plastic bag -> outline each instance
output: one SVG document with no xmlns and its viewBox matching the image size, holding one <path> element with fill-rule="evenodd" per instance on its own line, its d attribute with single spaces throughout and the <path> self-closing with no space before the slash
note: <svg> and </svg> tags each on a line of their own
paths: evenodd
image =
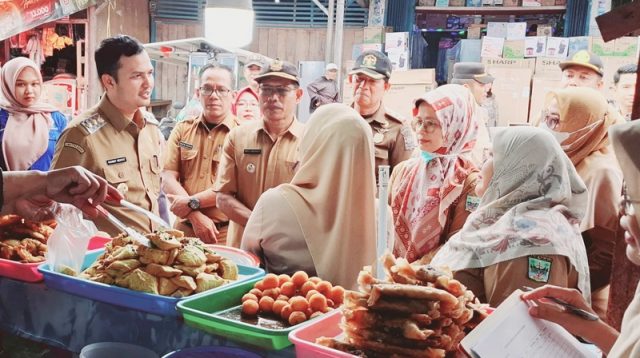
<svg viewBox="0 0 640 358">
<path fill-rule="evenodd" d="M 46 256 L 47 262 L 54 271 L 75 276 L 81 272 L 82 266 L 89 242 L 91 238 L 98 231 L 94 223 L 83 219 L 82 211 L 74 206 L 65 204 L 57 204 L 53 210 L 57 226 L 47 243 L 48 251 Z"/>
</svg>

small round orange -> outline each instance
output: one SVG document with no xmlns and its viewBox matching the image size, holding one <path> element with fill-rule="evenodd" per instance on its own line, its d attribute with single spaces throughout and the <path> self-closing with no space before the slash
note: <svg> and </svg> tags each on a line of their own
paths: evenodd
<svg viewBox="0 0 640 358">
<path fill-rule="evenodd" d="M 339 286 L 334 286 L 331 290 L 329 297 L 334 303 L 338 305 L 342 304 L 343 300 L 344 300 L 344 295 L 345 291 L 343 287 Z"/>
<path fill-rule="evenodd" d="M 277 315 L 280 316 L 283 308 L 288 305 L 288 302 L 279 300 L 278 300 L 274 302 L 272 306 L 272 312 Z"/>
<path fill-rule="evenodd" d="M 263 291 L 263 296 L 269 296 L 275 300 L 280 294 L 280 288 L 276 287 L 276 288 L 267 289 Z"/>
<path fill-rule="evenodd" d="M 289 275 L 285 274 L 281 274 L 278 276 L 279 284 L 280 288 L 284 283 L 289 282 L 291 281 L 291 277 Z"/>
<path fill-rule="evenodd" d="M 307 320 L 307 318 L 304 312 L 303 312 L 296 311 L 291 313 L 288 319 L 289 324 L 293 326 L 303 322 Z"/>
<path fill-rule="evenodd" d="M 263 281 L 263 285 L 264 289 L 270 289 L 274 288 L 279 287 L 279 281 L 278 276 L 272 273 L 270 273 L 266 275 L 265 276 L 262 281 Z"/>
<path fill-rule="evenodd" d="M 307 293 L 311 290 L 316 290 L 316 286 L 313 282 L 309 281 L 307 282 L 305 282 L 300 289 L 300 293 L 304 296 L 306 297 Z"/>
<path fill-rule="evenodd" d="M 330 282 L 326 281 L 321 281 L 323 282 L 318 283 L 316 287 L 316 290 L 325 295 L 329 295 L 333 286 Z"/>
<path fill-rule="evenodd" d="M 257 296 L 251 293 L 247 293 L 242 297 L 241 302 L 243 302 L 247 300 L 251 300 L 258 301 L 258 300 Z"/>
<path fill-rule="evenodd" d="M 296 292 L 296 288 L 293 282 L 285 282 L 280 288 L 280 293 L 284 295 L 289 297 L 293 297 L 294 296 Z"/>
<path fill-rule="evenodd" d="M 314 283 L 317 284 L 322 281 L 322 279 L 316 276 L 312 276 L 314 277 L 309 278 L 309 282 L 310 281 Z"/>
<path fill-rule="evenodd" d="M 250 290 L 249 293 L 252 294 L 258 298 L 258 299 L 263 296 L 263 294 L 262 290 L 256 289 L 258 288 L 254 288 Z"/>
<path fill-rule="evenodd" d="M 300 311 L 304 312 L 308 307 L 309 309 L 309 304 L 305 298 L 300 296 L 295 296 L 297 297 L 293 297 L 289 300 L 289 304 L 290 304 L 293 311 Z"/>
<path fill-rule="evenodd" d="M 257 301 L 251 300 L 247 300 L 242 303 L 242 313 L 249 316 L 254 316 L 258 313 L 259 307 L 259 305 Z"/>
<path fill-rule="evenodd" d="M 291 280 L 293 282 L 296 287 L 301 287 L 304 283 L 308 281 L 309 278 L 307 273 L 303 271 L 299 271 L 295 273 L 292 275 Z"/>
<path fill-rule="evenodd" d="M 315 290 L 309 290 L 305 296 L 305 297 L 308 301 L 314 294 L 318 294 L 319 293 L 318 291 L 314 289 Z"/>
<path fill-rule="evenodd" d="M 286 304 L 281 310 L 280 315 L 283 320 L 288 322 L 289 316 L 291 315 L 293 311 L 290 304 Z"/>
<path fill-rule="evenodd" d="M 319 293 L 312 295 L 310 299 L 309 300 L 309 304 L 310 308 L 314 311 L 323 311 L 326 306 L 327 308 L 327 300 L 325 296 Z"/>
<path fill-rule="evenodd" d="M 270 312 L 272 311 L 272 307 L 274 303 L 274 299 L 268 296 L 263 296 L 259 301 L 259 305 L 260 311 L 265 312 Z"/>
<path fill-rule="evenodd" d="M 257 281 L 254 285 L 254 288 L 258 289 L 258 290 L 262 291 L 266 288 L 264 286 L 264 282 L 263 280 L 259 280 L 261 281 Z"/>
</svg>

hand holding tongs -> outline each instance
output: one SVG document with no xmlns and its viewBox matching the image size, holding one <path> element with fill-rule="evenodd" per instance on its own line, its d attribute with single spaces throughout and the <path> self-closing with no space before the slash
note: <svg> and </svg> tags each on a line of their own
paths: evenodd
<svg viewBox="0 0 640 358">
<path fill-rule="evenodd" d="M 120 230 L 124 232 L 135 241 L 139 244 L 147 247 L 151 247 L 149 239 L 148 239 L 133 229 L 127 226 L 117 218 L 106 210 L 105 208 L 100 205 L 99 204 L 96 208 L 100 214 L 113 224 Z"/>
</svg>

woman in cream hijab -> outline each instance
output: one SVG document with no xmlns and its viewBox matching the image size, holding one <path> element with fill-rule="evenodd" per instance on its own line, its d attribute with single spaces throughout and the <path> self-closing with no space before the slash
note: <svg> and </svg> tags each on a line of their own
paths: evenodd
<svg viewBox="0 0 640 358">
<path fill-rule="evenodd" d="M 609 357 L 635 358 L 640 356 L 640 285 L 636 290 L 635 297 L 625 312 L 620 333 L 601 320 L 595 321 L 586 321 L 561 309 L 545 300 L 549 296 L 559 298 L 587 311 L 591 311 L 590 307 L 578 293 L 574 291 L 552 286 L 546 286 L 523 295 L 522 299 L 538 301 L 538 306 L 529 309 L 530 314 L 535 317 L 548 320 L 559 324 L 573 334 L 583 338 L 596 345 Z M 621 227 L 625 229 L 626 253 L 629 260 L 636 265 L 640 265 L 640 156 L 640 120 L 629 123 L 616 125 L 609 130 L 615 152 L 624 174 L 627 185 L 629 198 L 625 198 L 624 215 L 620 221 Z"/>
<path fill-rule="evenodd" d="M 18 57 L 5 63 L 0 72 L 1 87 L 0 104 L 0 140 L 2 144 L 2 151 L 1 162 L 3 170 L 40 170 L 45 171 L 49 170 L 54 153 L 56 141 L 66 126 L 66 118 L 54 107 L 40 101 L 43 81 L 37 65 L 28 58 Z"/>
<path fill-rule="evenodd" d="M 355 288 L 357 276 L 362 267 L 374 263 L 376 253 L 374 156 L 371 129 L 355 110 L 342 104 L 330 104 L 319 108 L 310 118 L 299 147 L 299 161 L 298 169 L 290 184 L 283 184 L 267 191 L 260 197 L 248 221 L 240 247 L 259 256 L 268 272 L 289 273 L 301 270 L 347 288 Z"/>
<path fill-rule="evenodd" d="M 614 124 L 615 118 L 608 113 L 608 104 L 604 96 L 594 89 L 583 87 L 570 87 L 566 89 L 551 91 L 546 97 L 546 110 L 543 114 L 540 127 L 548 129 L 556 138 L 575 166 L 580 176 L 587 186 L 589 197 L 587 208 L 581 227 L 589 260 L 591 283 L 591 287 L 594 292 L 594 307 L 602 316 L 606 309 L 615 235 L 618 228 L 618 201 L 622 187 L 622 174 L 610 145 L 607 131 L 610 126 Z"/>
<path fill-rule="evenodd" d="M 527 127 L 513 127 L 496 131 L 493 146 L 493 159 L 489 159 L 482 168 L 476 192 L 482 196 L 478 209 L 469 216 L 463 228 L 446 243 L 435 256 L 431 264 L 435 266 L 447 266 L 454 271 L 454 276 L 470 289 L 484 302 L 496 307 L 515 290 L 524 286 L 538 287 L 550 282 L 558 286 L 578 288 L 589 298 L 589 275 L 586 253 L 579 229 L 579 224 L 585 209 L 587 197 L 586 188 L 568 158 L 549 133 L 540 129 Z"/>
</svg>

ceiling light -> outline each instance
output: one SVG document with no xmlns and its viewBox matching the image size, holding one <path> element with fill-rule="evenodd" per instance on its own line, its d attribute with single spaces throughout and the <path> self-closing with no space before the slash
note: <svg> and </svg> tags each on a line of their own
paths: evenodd
<svg viewBox="0 0 640 358">
<path fill-rule="evenodd" d="M 254 13 L 251 0 L 207 0 L 206 4 L 204 20 L 205 37 L 213 44 L 221 47 L 238 48 L 249 45 L 253 39 Z"/>
</svg>

